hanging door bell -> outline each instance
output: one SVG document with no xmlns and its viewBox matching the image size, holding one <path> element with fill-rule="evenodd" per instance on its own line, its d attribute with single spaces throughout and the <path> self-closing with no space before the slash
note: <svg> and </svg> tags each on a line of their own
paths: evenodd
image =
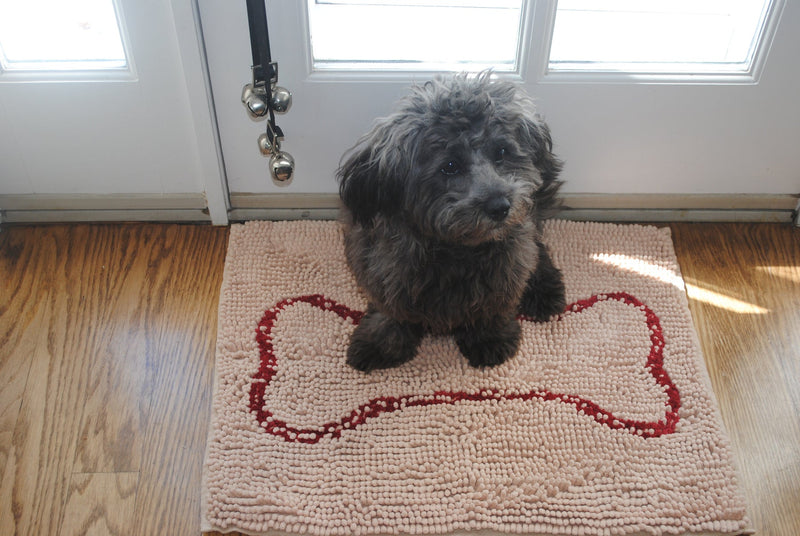
<svg viewBox="0 0 800 536">
<path fill-rule="evenodd" d="M 266 11 L 264 0 L 246 0 L 253 62 L 252 67 L 252 83 L 246 84 L 243 89 L 241 99 L 251 117 L 256 118 L 267 117 L 265 132 L 259 136 L 257 143 L 261 154 L 270 157 L 269 168 L 271 176 L 277 183 L 288 184 L 293 175 L 295 165 L 293 156 L 281 149 L 280 141 L 285 137 L 275 121 L 275 113 L 284 114 L 290 109 L 292 102 L 292 93 L 285 88 L 278 86 L 278 65 L 271 58 Z"/>
</svg>

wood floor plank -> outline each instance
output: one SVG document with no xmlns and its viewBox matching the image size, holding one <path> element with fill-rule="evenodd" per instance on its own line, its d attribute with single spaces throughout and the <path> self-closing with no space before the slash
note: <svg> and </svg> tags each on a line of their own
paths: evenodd
<svg viewBox="0 0 800 536">
<path fill-rule="evenodd" d="M 787 226 L 767 225 L 700 225 L 682 224 L 672 226 L 675 245 L 685 280 L 696 291 L 689 290 L 690 305 L 711 379 L 739 466 L 751 516 L 758 534 L 792 535 L 800 533 L 800 410 L 798 403 L 800 375 L 800 230 Z"/>
<path fill-rule="evenodd" d="M 152 294 L 151 267 L 153 261 L 163 255 L 158 228 L 150 226 L 125 226 L 116 231 L 109 239 L 107 250 L 96 259 L 94 269 L 104 281 L 107 291 L 103 308 L 104 328 L 95 340 L 91 353 L 91 365 L 88 369 L 86 399 L 83 410 L 74 468 L 74 472 L 121 472 L 138 471 L 140 467 L 142 447 L 151 400 L 154 367 L 147 363 L 147 334 L 144 328 L 147 313 L 154 298 Z"/>
<path fill-rule="evenodd" d="M 105 289 L 102 278 L 94 277 L 91 269 L 93 259 L 106 247 L 103 230 L 99 227 L 79 226 L 74 227 L 56 226 L 36 229 L 32 236 L 42 252 L 48 249 L 53 261 L 47 272 L 42 273 L 42 283 L 49 288 L 47 303 L 42 307 L 46 310 L 35 350 L 31 356 L 32 362 L 12 440 L 12 452 L 3 478 L 4 500 L 7 496 L 11 502 L 0 506 L 0 511 L 13 513 L 12 519 L 4 519 L 3 524 L 14 523 L 12 534 L 57 534 L 69 481 L 85 395 L 85 385 L 93 341 L 101 328 Z"/>
<path fill-rule="evenodd" d="M 44 314 L 42 306 L 48 298 L 49 290 L 42 280 L 42 274 L 50 272 L 51 261 L 46 251 L 42 253 L 35 245 L 22 239 L 21 235 L 0 234 L 0 327 L 0 376 L 2 388 L 0 392 L 0 478 L 1 482 L 12 445 L 13 433 L 21 407 L 23 394 L 31 365 L 31 357 L 39 340 Z"/>
<path fill-rule="evenodd" d="M 128 473 L 74 473 L 71 478 L 64 516 L 59 536 L 126 536 L 134 522 L 134 512 L 138 472 Z"/>
<path fill-rule="evenodd" d="M 48 473 L 40 471 L 40 464 L 43 458 L 47 458 L 45 439 L 47 432 L 44 425 L 47 401 L 44 396 L 30 396 L 30 391 L 26 389 L 14 430 L 2 482 L 0 499 L 0 534 L 36 534 L 42 518 L 51 515 L 59 515 L 59 511 L 50 509 L 60 500 L 55 496 L 58 492 L 58 482 L 50 479 Z M 36 345 L 30 357 L 32 362 L 30 373 L 31 381 L 35 383 L 37 378 L 47 375 L 50 364 L 50 356 L 47 351 L 45 342 Z M 44 307 L 46 317 L 50 312 L 49 304 Z M 68 474 L 70 468 L 64 468 L 61 473 Z M 51 460 L 52 464 L 57 465 L 59 460 Z"/>
<path fill-rule="evenodd" d="M 148 360 L 156 368 L 152 389 L 152 405 L 144 442 L 144 448 L 136 505 L 136 524 L 130 534 L 143 536 L 155 534 L 195 534 L 199 533 L 201 476 L 210 411 L 217 318 L 217 307 L 228 234 L 225 230 L 197 228 L 193 233 L 168 233 L 163 237 L 165 253 L 151 264 L 151 275 L 154 303 L 145 320 L 148 343 Z"/>
</svg>

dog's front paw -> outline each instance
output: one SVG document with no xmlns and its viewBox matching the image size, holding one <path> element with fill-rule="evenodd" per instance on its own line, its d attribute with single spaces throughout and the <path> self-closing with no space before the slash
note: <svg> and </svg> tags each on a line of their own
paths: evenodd
<svg viewBox="0 0 800 536">
<path fill-rule="evenodd" d="M 544 322 L 548 320 L 553 316 L 563 313 L 566 306 L 563 283 L 560 287 L 540 288 L 536 288 L 529 285 L 522 297 L 519 308 L 522 314 L 538 322 Z"/>
<path fill-rule="evenodd" d="M 519 323 L 514 319 L 510 319 L 504 323 L 497 325 L 474 327 L 476 326 L 464 327 L 456 331 L 455 338 L 457 345 L 472 367 L 479 368 L 493 367 L 502 364 L 515 354 L 518 350 L 521 336 L 521 329 Z"/>
<path fill-rule="evenodd" d="M 554 266 L 544 245 L 539 243 L 539 262 L 536 270 L 529 279 L 519 305 L 520 313 L 536 321 L 542 322 L 563 312 L 566 306 L 565 289 L 561 272 Z"/>
<path fill-rule="evenodd" d="M 347 352 L 347 364 L 359 371 L 368 372 L 378 369 L 394 368 L 413 359 L 423 334 L 422 329 L 418 326 L 400 323 L 376 311 L 369 309 L 352 334 Z"/>
<path fill-rule="evenodd" d="M 398 366 L 413 358 L 413 353 L 410 358 L 406 355 L 392 355 L 385 349 L 375 344 L 370 340 L 358 338 L 354 336 L 351 341 L 347 351 L 347 364 L 353 368 L 362 372 L 369 372 L 376 369 L 389 368 Z"/>
</svg>

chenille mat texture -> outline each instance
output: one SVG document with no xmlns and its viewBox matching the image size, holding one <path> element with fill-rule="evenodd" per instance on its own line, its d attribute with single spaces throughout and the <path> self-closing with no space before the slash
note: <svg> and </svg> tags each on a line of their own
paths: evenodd
<svg viewBox="0 0 800 536">
<path fill-rule="evenodd" d="M 213 407 L 203 479 L 203 530 L 257 534 L 363 535 L 382 534 L 500 533 L 554 535 L 746 534 L 751 532 L 728 441 L 699 348 L 669 230 L 652 227 L 552 220 L 546 224 L 544 238 L 566 281 L 567 311 L 541 324 L 519 317 L 524 335 L 519 352 L 505 364 L 491 369 L 471 369 L 450 336 L 425 336 L 415 359 L 399 368 L 363 374 L 345 364 L 347 341 L 367 306 L 344 260 L 342 230 L 337 221 L 255 222 L 232 226 L 220 300 Z"/>
</svg>

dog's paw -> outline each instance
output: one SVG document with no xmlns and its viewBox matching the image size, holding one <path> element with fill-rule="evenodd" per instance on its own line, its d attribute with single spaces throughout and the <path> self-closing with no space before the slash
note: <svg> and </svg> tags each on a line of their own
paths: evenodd
<svg viewBox="0 0 800 536">
<path fill-rule="evenodd" d="M 415 352 L 403 351 L 398 351 L 374 344 L 370 341 L 356 339 L 354 338 L 351 342 L 347 352 L 347 364 L 357 370 L 364 372 L 369 372 L 379 369 L 385 369 L 397 367 L 413 359 Z"/>
<path fill-rule="evenodd" d="M 511 321 L 503 325 L 485 329 L 463 328 L 455 333 L 455 339 L 460 351 L 467 359 L 470 366 L 477 368 L 495 367 L 505 362 L 518 352 L 521 335 L 521 331 L 519 323 L 515 321 Z"/>
<path fill-rule="evenodd" d="M 566 306 L 565 289 L 561 272 L 553 265 L 546 247 L 539 243 L 539 263 L 536 270 L 529 279 L 519 305 L 519 312 L 532 320 L 542 322 L 565 311 Z"/>
<path fill-rule="evenodd" d="M 543 322 L 548 320 L 554 316 L 563 313 L 565 309 L 566 303 L 563 284 L 557 287 L 541 288 L 533 288 L 529 286 L 523 295 L 519 306 L 519 310 L 521 314 L 537 322 Z"/>
<path fill-rule="evenodd" d="M 373 310 L 369 310 L 353 333 L 347 352 L 347 364 L 359 371 L 368 372 L 378 369 L 394 368 L 403 364 L 414 358 L 423 334 L 421 327 L 403 324 Z"/>
</svg>

